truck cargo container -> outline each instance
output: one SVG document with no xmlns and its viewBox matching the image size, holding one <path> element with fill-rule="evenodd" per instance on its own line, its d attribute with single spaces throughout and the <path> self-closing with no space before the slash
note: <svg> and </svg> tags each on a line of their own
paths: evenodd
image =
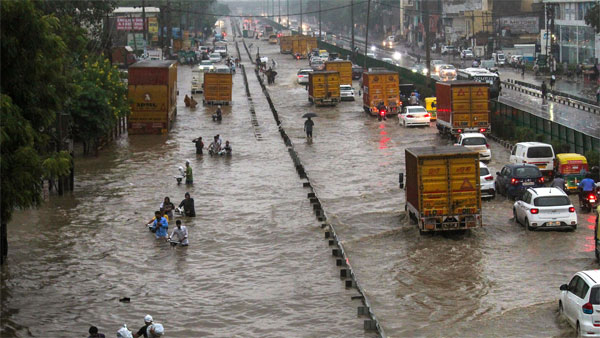
<svg viewBox="0 0 600 338">
<path fill-rule="evenodd" d="M 112 61 L 113 65 L 116 65 L 121 68 L 125 68 L 137 62 L 136 56 L 131 46 L 123 46 L 121 47 L 116 47 L 112 49 Z"/>
<path fill-rule="evenodd" d="M 302 35 L 303 36 L 296 36 L 292 41 L 292 54 L 297 58 L 307 58 L 311 50 L 317 48 L 317 44 L 316 37 L 310 37 Z"/>
<path fill-rule="evenodd" d="M 293 37 L 291 36 L 282 36 L 279 38 L 280 42 L 280 53 L 283 54 L 291 54 L 292 52 L 292 43 Z"/>
<path fill-rule="evenodd" d="M 392 71 L 380 69 L 369 69 L 369 71 L 363 73 L 363 107 L 366 112 L 373 115 L 380 115 L 382 118 L 389 114 L 396 114 L 400 112 L 401 102 L 399 92 L 399 77 L 398 73 Z M 383 110 L 376 107 L 382 102 L 384 106 Z"/>
<path fill-rule="evenodd" d="M 204 74 L 204 95 L 203 104 L 224 104 L 228 105 L 232 100 L 232 74 L 223 72 L 209 72 Z"/>
<path fill-rule="evenodd" d="M 315 71 L 309 73 L 309 101 L 314 103 L 318 106 L 331 105 L 336 105 L 340 100 L 340 77 L 338 71 Z"/>
<path fill-rule="evenodd" d="M 491 128 L 489 105 L 489 84 L 480 82 L 458 80 L 460 81 L 440 82 L 436 82 L 436 92 L 437 118 L 436 125 L 440 134 L 448 134 L 454 137 L 458 134 L 468 132 L 472 132 L 489 133 Z"/>
<path fill-rule="evenodd" d="M 420 233 L 429 232 L 455 230 L 464 230 L 482 226 L 479 157 L 477 152 L 467 148 L 448 146 L 406 148 L 405 152 L 406 172 L 406 200 L 405 209 L 410 219 L 417 222 Z"/>
<path fill-rule="evenodd" d="M 192 74 L 191 93 L 194 94 L 199 93 L 203 93 L 204 71 L 199 66 L 195 66 L 193 70 L 192 69 Z"/>
<path fill-rule="evenodd" d="M 325 70 L 330 71 L 338 71 L 340 74 L 340 85 L 352 85 L 352 61 L 343 61 L 339 60 L 337 61 L 325 61 Z"/>
<path fill-rule="evenodd" d="M 176 115 L 177 89 L 177 64 L 173 61 L 167 61 L 147 60 L 136 63 L 128 68 L 128 95 L 131 102 L 131 114 L 128 119 L 128 134 L 158 134 L 168 132 Z"/>
</svg>

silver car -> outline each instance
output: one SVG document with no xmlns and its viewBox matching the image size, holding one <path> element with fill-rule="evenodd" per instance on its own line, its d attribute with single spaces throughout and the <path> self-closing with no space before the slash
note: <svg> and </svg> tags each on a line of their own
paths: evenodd
<svg viewBox="0 0 600 338">
<path fill-rule="evenodd" d="M 297 76 L 297 80 L 298 84 L 308 84 L 309 80 L 309 75 L 312 71 L 313 73 L 313 69 L 302 69 L 298 71 Z"/>
<path fill-rule="evenodd" d="M 346 101 L 346 100 L 350 101 L 354 101 L 355 99 L 355 95 L 353 87 L 349 85 L 340 85 L 340 98 L 342 101 Z"/>
</svg>

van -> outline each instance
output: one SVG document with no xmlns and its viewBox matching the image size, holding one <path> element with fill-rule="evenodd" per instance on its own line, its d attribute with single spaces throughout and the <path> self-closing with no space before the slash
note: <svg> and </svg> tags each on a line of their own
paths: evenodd
<svg viewBox="0 0 600 338">
<path fill-rule="evenodd" d="M 551 145 L 549 144 L 537 142 L 522 142 L 514 145 L 509 159 L 510 163 L 517 163 L 515 164 L 524 163 L 536 165 L 545 176 L 553 176 L 555 154 Z"/>
</svg>

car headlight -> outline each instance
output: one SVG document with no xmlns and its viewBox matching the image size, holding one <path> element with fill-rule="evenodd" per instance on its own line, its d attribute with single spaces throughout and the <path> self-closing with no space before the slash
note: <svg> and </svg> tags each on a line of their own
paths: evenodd
<svg viewBox="0 0 600 338">
<path fill-rule="evenodd" d="M 412 69 L 412 72 L 415 73 L 418 71 L 416 69 Z"/>
</svg>

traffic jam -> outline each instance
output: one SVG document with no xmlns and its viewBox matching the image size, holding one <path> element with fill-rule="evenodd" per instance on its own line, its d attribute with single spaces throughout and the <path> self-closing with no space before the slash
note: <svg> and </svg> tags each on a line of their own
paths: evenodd
<svg viewBox="0 0 600 338">
<path fill-rule="evenodd" d="M 598 261 L 600 248 L 596 207 L 600 198 L 599 172 L 597 167 L 590 167 L 584 155 L 572 153 L 556 153 L 551 144 L 534 140 L 516 143 L 508 150 L 491 140 L 490 100 L 499 94 L 489 92 L 498 75 L 483 68 L 457 69 L 438 60 L 431 63 L 432 79 L 436 80 L 436 96 L 422 98 L 414 85 L 403 82 L 398 73 L 384 68 L 364 68 L 334 52 L 318 47 L 314 37 L 292 35 L 290 31 L 283 30 L 277 33 L 279 48 L 268 49 L 261 46 L 260 53 L 278 59 L 278 71 L 282 79 L 290 72 L 298 87 L 304 90 L 304 100 L 309 102 L 308 110 L 320 116 L 332 111 L 364 111 L 363 115 L 354 115 L 358 121 L 376 119 L 383 129 L 393 124 L 403 128 L 419 129 L 418 134 L 438 133 L 439 140 L 432 144 L 421 142 L 420 147 L 403 148 L 405 166 L 399 170 L 399 186 L 405 195 L 405 202 L 402 208 L 406 215 L 406 221 L 415 225 L 422 236 L 441 233 L 443 237 L 453 238 L 489 225 L 493 218 L 486 219 L 486 208 L 510 216 L 512 222 L 527 231 L 557 231 L 562 236 L 572 236 L 573 232 L 593 230 L 593 238 L 586 237 Z M 600 311 L 600 276 L 578 272 L 569 283 L 552 293 L 558 301 L 560 314 L 581 334 L 600 334 L 600 317 L 595 317 L 593 309 L 594 304 Z M 421 63 L 415 62 L 411 71 L 427 75 L 427 68 Z M 256 24 L 257 40 L 262 37 L 260 32 L 265 27 Z M 572 296 L 574 292 L 587 297 L 587 302 Z"/>
</svg>

